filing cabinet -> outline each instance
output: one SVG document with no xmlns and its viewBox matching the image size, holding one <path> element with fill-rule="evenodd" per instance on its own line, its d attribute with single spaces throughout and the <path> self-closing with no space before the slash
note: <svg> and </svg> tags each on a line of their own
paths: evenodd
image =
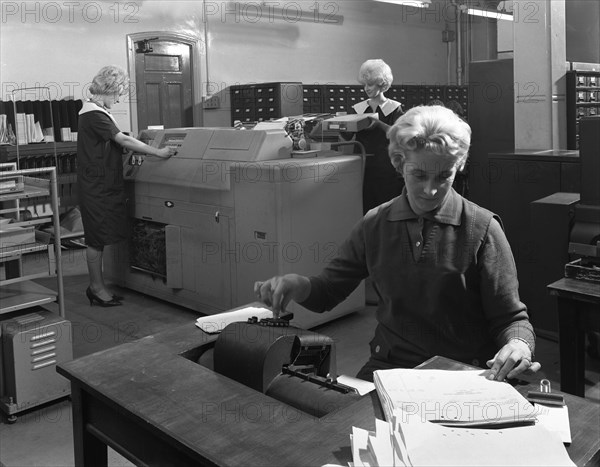
<svg viewBox="0 0 600 467">
<path fill-rule="evenodd" d="M 468 86 L 455 86 L 451 85 L 445 87 L 444 99 L 445 105 L 461 115 L 466 120 L 468 120 L 469 106 L 471 98 Z"/>
<path fill-rule="evenodd" d="M 323 110 L 323 106 L 324 86 L 317 84 L 312 85 L 308 84 L 303 84 L 303 113 L 321 113 Z"/>
<path fill-rule="evenodd" d="M 429 102 L 433 100 L 438 100 L 443 102 L 445 99 L 445 86 L 438 86 L 432 85 L 434 86 L 426 86 L 425 89 L 426 98 L 426 102 Z"/>
<path fill-rule="evenodd" d="M 303 114 L 303 91 L 301 83 L 290 82 L 262 83 L 230 86 L 231 100 L 231 121 L 233 125 L 236 120 L 244 122 L 257 122 L 280 118 L 286 116 L 299 115 Z"/>
<path fill-rule="evenodd" d="M 324 86 L 324 110 L 325 112 L 334 114 L 338 112 L 343 112 L 350 113 L 353 105 L 365 99 L 362 85 L 352 85 L 328 84 Z"/>
<path fill-rule="evenodd" d="M 239 120 L 243 122 L 261 121 L 282 116 L 315 113 L 326 113 L 335 114 L 339 112 L 351 113 L 353 105 L 366 99 L 362 84 L 301 84 L 301 107 L 294 112 L 288 113 L 281 113 L 278 109 L 278 103 L 296 95 L 296 89 L 292 92 L 278 89 L 277 85 L 290 85 L 294 83 L 264 83 L 254 85 L 232 86 L 231 90 L 232 100 L 232 121 Z M 389 98 L 400 102 L 404 111 L 419 105 L 424 105 L 435 99 L 439 100 L 466 119 L 468 118 L 469 98 L 469 86 L 439 85 L 393 84 L 385 94 Z M 287 96 L 278 98 L 285 91 Z"/>
<path fill-rule="evenodd" d="M 407 86 L 397 85 L 392 85 L 388 91 L 387 90 L 386 96 L 400 103 L 403 109 L 406 110 L 407 108 Z"/>
<path fill-rule="evenodd" d="M 572 69 L 567 72 L 567 93 L 566 97 L 567 107 L 567 145 L 568 149 L 579 149 L 579 123 L 581 118 L 598 115 L 600 114 L 600 64 L 585 64 L 571 63 Z"/>
</svg>

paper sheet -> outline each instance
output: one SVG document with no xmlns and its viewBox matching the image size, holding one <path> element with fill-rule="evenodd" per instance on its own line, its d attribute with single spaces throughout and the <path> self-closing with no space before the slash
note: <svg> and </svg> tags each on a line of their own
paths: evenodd
<svg viewBox="0 0 600 467">
<path fill-rule="evenodd" d="M 391 431 L 389 423 L 378 419 L 376 419 L 376 430 L 374 435 L 370 433 L 368 440 L 369 449 L 372 455 L 375 459 L 378 466 L 394 466 L 394 457 L 393 446 L 391 440 Z"/>
<path fill-rule="evenodd" d="M 251 129 L 254 130 L 269 130 L 273 129 L 284 130 L 287 121 L 271 121 L 267 122 L 259 122 Z"/>
<path fill-rule="evenodd" d="M 368 443 L 369 435 L 374 435 L 374 432 L 355 427 L 352 427 L 351 442 L 354 467 L 376 467 L 376 461 L 369 450 Z"/>
<path fill-rule="evenodd" d="M 490 430 L 448 427 L 428 422 L 415 421 L 401 425 L 408 453 L 412 465 L 442 466 L 535 466 L 558 467 L 575 466 L 557 435 L 538 425 Z"/>
<path fill-rule="evenodd" d="M 367 394 L 375 389 L 375 385 L 373 383 L 357 378 L 345 375 L 340 375 L 337 379 L 338 383 L 354 388 L 360 396 Z"/>
<path fill-rule="evenodd" d="M 235 322 L 245 322 L 252 317 L 257 317 L 259 320 L 265 318 L 273 318 L 273 312 L 267 308 L 255 307 L 246 307 L 234 311 L 222 313 L 201 317 L 196 320 L 196 326 L 203 330 L 205 332 L 211 334 L 219 333 L 229 324 Z"/>
<path fill-rule="evenodd" d="M 537 421 L 547 429 L 558 434 L 560 437 L 563 443 L 571 443 L 571 435 L 568 410 L 567 406 L 556 407 L 537 404 L 536 406 L 540 408 L 540 411 L 537 416 Z"/>
</svg>

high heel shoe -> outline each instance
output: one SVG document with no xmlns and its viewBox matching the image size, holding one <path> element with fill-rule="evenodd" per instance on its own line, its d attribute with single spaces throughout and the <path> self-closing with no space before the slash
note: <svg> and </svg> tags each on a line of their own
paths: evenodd
<svg viewBox="0 0 600 467">
<path fill-rule="evenodd" d="M 86 295 L 90 303 L 90 307 L 94 305 L 94 302 L 103 307 L 108 307 L 119 306 L 123 304 L 114 298 L 114 297 L 110 300 L 104 300 L 99 297 L 93 293 L 89 286 L 86 290 Z"/>
</svg>

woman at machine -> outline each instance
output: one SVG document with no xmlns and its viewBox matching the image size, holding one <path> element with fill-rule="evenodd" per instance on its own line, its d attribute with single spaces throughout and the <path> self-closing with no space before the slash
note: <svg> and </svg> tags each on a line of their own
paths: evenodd
<svg viewBox="0 0 600 467">
<path fill-rule="evenodd" d="M 386 133 L 389 128 L 402 114 L 402 109 L 399 102 L 387 98 L 384 94 L 391 86 L 393 79 L 391 68 L 382 59 L 372 59 L 364 62 L 361 66 L 359 71 L 358 80 L 363 86 L 368 99 L 353 105 L 353 111 L 357 114 L 377 114 L 377 119 L 373 118 L 370 126 L 356 134 L 356 140 L 363 144 L 366 153 L 371 155 L 366 158 L 363 186 L 363 212 L 365 213 L 374 207 L 399 195 L 402 190 L 402 181 L 393 167 L 387 154 L 388 144 Z"/>
<path fill-rule="evenodd" d="M 345 299 L 364 279 L 370 275 L 379 298 L 375 336 L 370 343 L 371 357 L 356 376 L 372 381 L 374 370 L 398 367 L 413 367 L 436 355 L 442 356 L 477 366 L 488 363 L 490 379 L 512 378 L 525 371 L 535 372 L 541 365 L 534 361 L 535 336 L 524 304 L 520 301 L 514 259 L 498 218 L 492 213 L 465 199 L 452 189 L 453 178 L 466 162 L 471 134 L 470 126 L 450 110 L 441 106 L 419 106 L 402 115 L 387 134 L 390 140 L 389 154 L 392 164 L 404 178 L 405 184 L 402 195 L 369 211 L 354 228 L 340 249 L 338 256 L 318 275 L 311 278 L 291 273 L 255 283 L 254 290 L 257 297 L 273 309 L 277 317 L 291 299 L 308 309 L 317 312 L 329 310 Z"/>
<path fill-rule="evenodd" d="M 121 68 L 114 66 L 105 66 L 96 74 L 89 89 L 92 98 L 85 102 L 79 114 L 78 124 L 77 167 L 77 176 L 79 191 L 79 200 L 86 245 L 86 258 L 90 283 L 86 291 L 86 295 L 91 305 L 95 303 L 104 307 L 119 306 L 122 298 L 112 294 L 108 289 L 103 278 L 103 254 L 105 246 L 127 239 L 129 234 L 123 178 L 123 148 L 163 158 L 169 158 L 174 152 L 171 148 L 154 148 L 121 132 L 109 111 L 114 104 L 119 102 L 119 98 L 128 92 L 128 78 Z"/>
</svg>

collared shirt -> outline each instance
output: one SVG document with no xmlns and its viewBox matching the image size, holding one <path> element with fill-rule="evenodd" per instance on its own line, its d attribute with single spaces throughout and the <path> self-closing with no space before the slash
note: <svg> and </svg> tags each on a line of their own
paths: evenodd
<svg viewBox="0 0 600 467">
<path fill-rule="evenodd" d="M 516 268 L 510 247 L 499 222 L 492 213 L 470 202 L 451 189 L 443 204 L 435 211 L 420 217 L 413 212 L 404 191 L 402 195 L 368 212 L 356 226 L 339 250 L 339 255 L 317 276 L 311 277 L 311 295 L 301 305 L 318 312 L 333 308 L 352 292 L 365 277 L 369 276 L 380 299 L 376 313 L 378 324 L 371 346 L 372 357 L 397 366 L 412 367 L 433 356 L 439 355 L 472 364 L 482 365 L 513 337 L 520 337 L 528 341 L 533 349 L 535 340 L 525 305 L 519 300 Z"/>
<path fill-rule="evenodd" d="M 382 114 L 386 117 L 401 107 L 400 103 L 391 99 L 387 99 L 384 103 L 378 106 Z M 374 112 L 371 107 L 368 100 L 366 100 L 358 103 L 353 106 L 354 111 L 358 114 L 369 113 Z M 401 108 L 400 111 L 401 114 Z"/>
</svg>

